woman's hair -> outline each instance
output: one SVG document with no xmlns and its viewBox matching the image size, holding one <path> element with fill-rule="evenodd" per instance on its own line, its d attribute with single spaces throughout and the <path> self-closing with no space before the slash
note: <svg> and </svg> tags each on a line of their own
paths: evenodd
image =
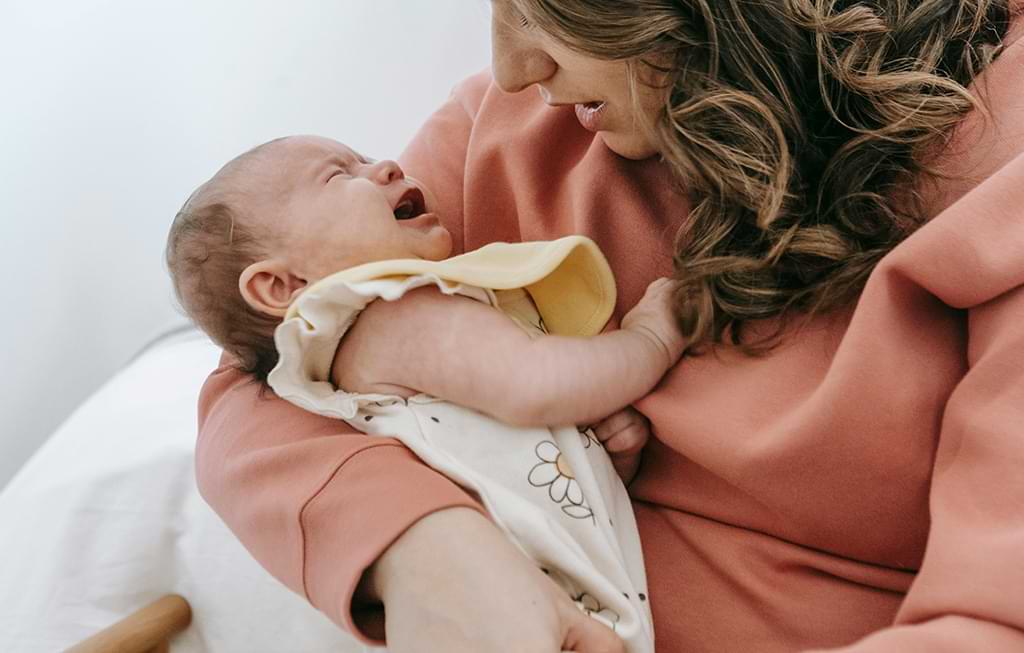
<svg viewBox="0 0 1024 653">
<path fill-rule="evenodd" d="M 965 88 L 998 54 L 1011 17 L 1006 0 L 511 0 L 527 20 L 571 49 L 598 58 L 627 61 L 633 86 L 661 76 L 666 96 L 664 110 L 649 135 L 693 206 L 675 241 L 676 312 L 692 347 L 725 341 L 739 344 L 750 354 L 771 349 L 792 317 L 822 314 L 855 301 L 877 261 L 928 219 L 912 187 L 917 174 L 928 173 L 928 156 L 940 150 L 959 121 L 978 104 Z M 743 326 L 764 318 L 776 318 L 775 327 L 754 337 Z"/>
<path fill-rule="evenodd" d="M 196 190 L 176 214 L 169 233 L 165 255 L 175 294 L 186 314 L 214 341 L 235 359 L 235 367 L 254 376 L 265 390 L 268 375 L 279 360 L 272 333 L 281 320 L 257 311 L 244 300 L 239 288 L 239 278 L 247 266 L 266 257 L 265 244 L 272 235 L 265 232 L 245 209 L 246 185 L 238 181 L 246 172 L 248 164 L 276 139 L 253 149 L 228 163 L 209 181 Z"/>
</svg>

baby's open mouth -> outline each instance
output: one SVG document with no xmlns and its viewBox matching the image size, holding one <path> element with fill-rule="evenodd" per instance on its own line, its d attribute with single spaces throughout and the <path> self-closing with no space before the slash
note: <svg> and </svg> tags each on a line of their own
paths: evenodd
<svg viewBox="0 0 1024 653">
<path fill-rule="evenodd" d="M 426 211 L 425 200 L 422 191 L 415 187 L 410 187 L 400 198 L 393 211 L 394 215 L 397 220 L 405 220 L 414 218 L 422 214 Z"/>
</svg>

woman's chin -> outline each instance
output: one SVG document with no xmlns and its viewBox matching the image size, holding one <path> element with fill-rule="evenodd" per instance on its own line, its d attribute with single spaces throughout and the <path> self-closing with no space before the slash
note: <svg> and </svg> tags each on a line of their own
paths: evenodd
<svg viewBox="0 0 1024 653">
<path fill-rule="evenodd" d="M 599 132 L 599 135 L 607 148 L 619 156 L 632 160 L 642 160 L 650 158 L 658 154 L 657 149 L 644 137 L 638 134 L 622 134 L 614 132 Z"/>
</svg>

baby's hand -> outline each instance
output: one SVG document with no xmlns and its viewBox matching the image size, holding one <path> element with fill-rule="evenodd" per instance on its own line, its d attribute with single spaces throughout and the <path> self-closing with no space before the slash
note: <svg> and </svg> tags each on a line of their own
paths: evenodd
<svg viewBox="0 0 1024 653">
<path fill-rule="evenodd" d="M 646 290 L 644 295 L 634 308 L 622 318 L 621 328 L 642 333 L 661 346 L 667 355 L 667 368 L 675 364 L 682 355 L 684 348 L 684 341 L 677 322 L 672 304 L 672 292 L 675 286 L 672 280 L 667 278 L 660 278 L 651 283 Z"/>
<path fill-rule="evenodd" d="M 650 434 L 650 425 L 648 419 L 632 407 L 628 406 L 620 411 L 606 418 L 593 427 L 596 436 L 608 453 L 617 472 L 626 485 L 632 480 L 639 467 L 642 449 L 648 441 Z"/>
</svg>

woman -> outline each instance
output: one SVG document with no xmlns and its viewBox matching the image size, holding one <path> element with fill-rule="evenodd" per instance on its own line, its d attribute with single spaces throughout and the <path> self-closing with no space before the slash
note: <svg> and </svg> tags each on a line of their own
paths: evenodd
<svg viewBox="0 0 1024 653">
<path fill-rule="evenodd" d="M 1024 128 L 1024 60 L 1020 6 L 1001 0 L 772 1 L 708 0 L 503 0 L 493 2 L 493 73 L 468 80 L 423 128 L 403 157 L 403 166 L 434 189 L 458 250 L 497 240 L 539 240 L 580 232 L 594 239 L 610 259 L 620 290 L 618 317 L 635 303 L 650 279 L 671 273 L 678 281 L 678 312 L 692 352 L 638 405 L 654 429 L 631 492 L 644 545 L 658 647 L 662 651 L 783 651 L 832 648 L 853 651 L 1022 651 L 1024 456 L 1024 222 L 1013 213 L 1024 201 Z M 614 634 L 583 615 L 499 535 L 471 498 L 388 439 L 370 439 L 277 400 L 260 401 L 244 375 L 226 365 L 211 374 L 201 398 L 197 472 L 203 494 L 262 564 L 348 630 L 380 640 L 384 602 L 390 651 L 619 651 Z"/>
</svg>

